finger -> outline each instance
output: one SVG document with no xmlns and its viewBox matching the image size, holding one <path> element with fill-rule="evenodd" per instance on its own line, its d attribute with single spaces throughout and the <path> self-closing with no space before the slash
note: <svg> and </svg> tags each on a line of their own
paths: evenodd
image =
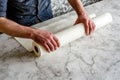
<svg viewBox="0 0 120 80">
<path fill-rule="evenodd" d="M 47 45 L 49 46 L 50 50 L 51 51 L 55 50 L 54 45 L 50 42 L 52 41 L 47 41 Z"/>
<path fill-rule="evenodd" d="M 53 36 L 53 38 L 57 44 L 57 47 L 60 47 L 60 42 L 56 36 Z"/>
<path fill-rule="evenodd" d="M 91 26 L 92 24 L 92 33 L 94 31 L 94 27 L 95 27 L 94 23 L 92 22 Z"/>
<path fill-rule="evenodd" d="M 93 27 L 92 33 L 94 31 L 95 27 L 94 23 L 93 25 L 92 23 L 92 29 Z"/>
<path fill-rule="evenodd" d="M 78 24 L 79 22 L 77 19 L 74 25 Z"/>
<path fill-rule="evenodd" d="M 54 46 L 55 51 L 57 48 L 57 43 L 53 38 L 52 36 L 51 42 Z"/>
<path fill-rule="evenodd" d="M 43 44 L 42 45 L 47 51 L 50 52 L 50 49 L 49 46 L 46 43 Z M 41 45 L 41 44 L 40 45 Z"/>
<path fill-rule="evenodd" d="M 85 24 L 85 29 L 86 35 L 89 35 L 89 26 L 87 21 Z"/>
<path fill-rule="evenodd" d="M 96 25 L 93 23 L 93 32 L 95 29 Z"/>
<path fill-rule="evenodd" d="M 90 35 L 93 31 L 93 26 L 92 22 L 89 22 L 89 26 L 90 30 L 89 28 L 89 33 Z"/>
</svg>

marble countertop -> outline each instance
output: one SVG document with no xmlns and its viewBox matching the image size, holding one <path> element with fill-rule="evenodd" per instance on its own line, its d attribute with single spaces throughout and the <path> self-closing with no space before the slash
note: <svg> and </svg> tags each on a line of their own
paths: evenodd
<svg viewBox="0 0 120 80">
<path fill-rule="evenodd" d="M 4 34 L 0 35 L 0 80 L 120 80 L 120 30 L 120 4 L 119 6 L 120 0 L 103 0 L 103 1 L 96 3 L 86 7 L 86 10 L 90 13 L 103 14 L 101 13 L 109 12 L 112 14 L 113 18 L 113 22 L 105 27 L 95 32 L 91 35 L 86 37 L 83 37 L 63 47 L 59 48 L 56 54 L 52 54 L 44 56 L 40 58 L 35 58 L 33 53 L 28 52 L 21 46 L 11 37 Z"/>
</svg>

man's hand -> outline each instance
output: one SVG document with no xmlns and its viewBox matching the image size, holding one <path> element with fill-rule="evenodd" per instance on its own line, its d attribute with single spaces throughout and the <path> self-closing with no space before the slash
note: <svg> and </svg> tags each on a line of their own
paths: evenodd
<svg viewBox="0 0 120 80">
<path fill-rule="evenodd" d="M 61 46 L 60 45 L 59 40 L 56 38 L 58 37 L 56 37 L 50 32 L 43 30 L 37 29 L 33 29 L 32 39 L 36 42 L 41 45 L 49 52 L 57 49 L 57 47 Z"/>
<path fill-rule="evenodd" d="M 78 19 L 77 19 L 75 24 L 82 23 L 85 25 L 85 29 L 86 35 L 90 35 L 91 33 L 92 32 L 93 32 L 95 28 L 95 24 L 94 23 L 87 15 L 82 3 L 81 0 L 68 0 L 71 5 L 75 10 L 78 16 Z"/>
<path fill-rule="evenodd" d="M 53 34 L 47 31 L 42 30 L 38 29 L 34 29 L 29 27 L 20 25 L 15 22 L 2 17 L 0 17 L 0 32 L 5 33 L 12 36 L 16 37 L 27 38 L 32 39 L 36 42 L 44 47 L 45 47 L 48 52 L 55 50 L 56 48 L 60 46 L 59 41 Z"/>
<path fill-rule="evenodd" d="M 92 22 L 92 18 L 91 20 L 88 16 L 84 15 L 80 15 L 82 16 L 78 16 L 77 20 L 76 20 L 75 24 L 82 23 L 84 24 L 86 35 L 90 35 L 95 29 L 95 25 L 93 21 Z"/>
</svg>

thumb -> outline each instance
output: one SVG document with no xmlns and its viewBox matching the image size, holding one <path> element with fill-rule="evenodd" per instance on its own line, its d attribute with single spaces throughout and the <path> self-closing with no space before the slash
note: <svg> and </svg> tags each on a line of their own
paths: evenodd
<svg viewBox="0 0 120 80">
<path fill-rule="evenodd" d="M 79 23 L 79 22 L 78 18 L 74 24 L 75 25 Z"/>
</svg>

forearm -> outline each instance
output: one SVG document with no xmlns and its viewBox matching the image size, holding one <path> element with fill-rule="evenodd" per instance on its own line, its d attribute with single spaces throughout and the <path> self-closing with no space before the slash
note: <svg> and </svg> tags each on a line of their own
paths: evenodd
<svg viewBox="0 0 120 80">
<path fill-rule="evenodd" d="M 82 0 L 68 0 L 70 4 L 75 10 L 78 16 L 81 15 L 86 15 L 86 10 L 85 10 L 81 1 Z"/>
<path fill-rule="evenodd" d="M 27 38 L 31 38 L 31 34 L 33 30 L 32 28 L 26 27 L 18 24 L 12 21 L 2 17 L 0 17 L 0 32 L 5 33 L 12 36 L 17 37 Z"/>
</svg>

